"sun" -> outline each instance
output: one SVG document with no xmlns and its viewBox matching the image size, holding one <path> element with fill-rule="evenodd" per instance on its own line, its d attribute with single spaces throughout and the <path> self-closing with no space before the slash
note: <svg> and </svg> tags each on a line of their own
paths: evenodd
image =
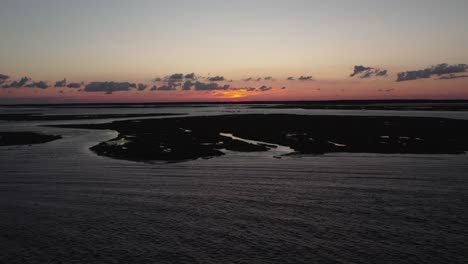
<svg viewBox="0 0 468 264">
<path fill-rule="evenodd" d="M 248 94 L 248 92 L 244 90 L 232 90 L 230 91 L 223 91 L 218 94 L 220 96 L 218 97 L 229 99 L 236 99 L 246 97 Z"/>
</svg>

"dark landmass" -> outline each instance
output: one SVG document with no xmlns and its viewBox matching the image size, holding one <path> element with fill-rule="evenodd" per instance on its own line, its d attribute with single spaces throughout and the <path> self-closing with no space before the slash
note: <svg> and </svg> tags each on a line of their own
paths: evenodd
<svg viewBox="0 0 468 264">
<path fill-rule="evenodd" d="M 67 104 L 27 104 L 3 105 L 9 107 L 36 107 L 59 108 L 151 108 L 157 108 L 176 107 L 180 108 L 187 107 L 202 107 L 218 105 L 249 105 L 254 108 L 273 108 L 286 109 L 290 108 L 313 109 L 325 109 L 360 110 L 364 109 L 373 110 L 407 110 L 430 111 L 468 111 L 468 100 L 438 100 L 416 99 L 399 99 L 397 100 L 341 100 L 319 101 L 255 101 L 233 102 L 169 102 L 147 103 L 91 103 L 81 104 L 77 103 Z"/>
<path fill-rule="evenodd" d="M 405 111 L 468 111 L 468 101 L 422 101 L 391 100 L 373 101 L 359 100 L 357 101 L 328 101 L 290 102 L 283 102 L 275 104 L 255 105 L 250 106 L 250 108 L 267 109 L 314 109 L 337 110 L 382 110 Z"/>
<path fill-rule="evenodd" d="M 236 115 L 134 120 L 120 121 L 104 124 L 72 125 L 62 125 L 57 127 L 116 130 L 119 134 L 117 138 L 99 144 L 90 148 L 99 155 L 121 159 L 141 161 L 161 160 L 168 161 L 178 161 L 224 155 L 223 149 L 235 151 L 266 151 L 273 147 L 267 144 L 253 144 L 220 135 L 220 133 L 230 133 L 237 137 L 291 147 L 297 154 L 320 154 L 334 152 L 399 153 L 432 154 L 462 154 L 468 149 L 468 121 L 451 119 L 410 117 L 339 116 L 315 116 L 276 114 L 269 115 Z"/>
<path fill-rule="evenodd" d="M 0 146 L 24 145 L 39 144 L 48 142 L 62 138 L 61 136 L 53 135 L 47 135 L 38 133 L 30 132 L 0 132 Z"/>
<path fill-rule="evenodd" d="M 23 114 L 0 114 L 0 120 L 9 121 L 49 121 L 72 120 L 95 119 L 123 118 L 148 117 L 165 116 L 178 115 L 182 115 L 180 114 L 169 113 L 143 114 L 102 114 L 92 115 L 94 114 L 88 115 L 46 115 L 31 113 L 25 113 Z"/>
</svg>

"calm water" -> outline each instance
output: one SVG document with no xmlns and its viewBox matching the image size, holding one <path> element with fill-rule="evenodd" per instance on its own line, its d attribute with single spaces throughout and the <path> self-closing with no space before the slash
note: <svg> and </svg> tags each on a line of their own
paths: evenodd
<svg viewBox="0 0 468 264">
<path fill-rule="evenodd" d="M 64 139 L 40 145 L 0 148 L 0 263 L 468 263 L 468 155 L 414 155 L 336 154 L 314 156 L 274 158 L 274 153 L 231 153 L 219 158 L 167 164 L 163 163 L 151 164 L 117 160 L 96 156 L 87 148 L 116 136 L 116 132 L 37 127 L 42 124 L 106 122 L 110 120 L 82 120 L 78 121 L 18 122 L 0 122 L 0 131 L 39 131 L 64 135 Z M 431 116 L 468 119 L 467 112 L 420 112 L 317 110 L 281 110 L 249 109 L 240 105 L 184 108 L 64 108 L 0 108 L 1 112 L 38 112 L 50 114 L 87 114 L 173 112 L 200 115 L 244 113 L 275 113 Z"/>
</svg>

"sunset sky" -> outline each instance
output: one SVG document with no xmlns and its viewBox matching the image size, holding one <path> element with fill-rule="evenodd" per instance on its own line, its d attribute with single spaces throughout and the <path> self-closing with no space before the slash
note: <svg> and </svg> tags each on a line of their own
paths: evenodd
<svg viewBox="0 0 468 264">
<path fill-rule="evenodd" d="M 131 0 L 0 0 L 0 104 L 21 103 L 205 101 L 384 99 L 468 99 L 468 0 L 435 1 L 429 0 L 296 1 L 255 1 Z"/>
</svg>

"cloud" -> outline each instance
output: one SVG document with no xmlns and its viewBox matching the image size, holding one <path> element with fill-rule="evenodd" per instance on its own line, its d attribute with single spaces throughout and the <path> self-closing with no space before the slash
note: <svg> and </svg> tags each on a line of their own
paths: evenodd
<svg viewBox="0 0 468 264">
<path fill-rule="evenodd" d="M 83 85 L 84 85 L 83 81 L 82 83 L 70 83 L 65 86 L 68 88 L 79 88 Z"/>
<path fill-rule="evenodd" d="M 447 76 L 442 76 L 439 78 L 437 79 L 440 80 L 446 80 L 455 79 L 464 78 L 468 78 L 468 75 L 459 75 L 451 74 Z"/>
<path fill-rule="evenodd" d="M 431 71 L 430 69 L 426 69 L 424 70 L 419 70 L 413 71 L 401 72 L 397 74 L 397 82 L 407 81 L 421 79 L 425 78 L 426 79 L 431 77 Z"/>
<path fill-rule="evenodd" d="M 262 86 L 257 90 L 264 92 L 262 91 L 268 91 L 272 89 L 272 87 L 268 87 L 264 85 Z"/>
<path fill-rule="evenodd" d="M 185 82 L 182 86 L 182 90 L 185 91 L 191 90 L 191 87 L 194 86 L 194 83 L 189 80 Z"/>
<path fill-rule="evenodd" d="M 458 73 L 466 72 L 468 69 L 468 65 L 466 64 L 449 65 L 445 63 L 439 64 L 425 69 L 402 72 L 398 73 L 396 82 L 408 81 L 420 79 L 426 79 L 431 78 L 432 75 L 436 75 L 441 76 L 441 75 Z M 451 79 L 453 78 L 448 77 L 442 80 Z M 440 79 L 443 77 L 439 78 Z"/>
<path fill-rule="evenodd" d="M 353 77 L 361 73 L 368 71 L 372 69 L 371 67 L 366 67 L 361 65 L 358 65 L 354 66 L 354 72 L 349 76 L 352 77 Z"/>
<path fill-rule="evenodd" d="M 182 81 L 184 78 L 184 74 L 180 73 L 176 73 L 174 74 L 173 74 L 168 77 L 167 78 L 168 81 Z"/>
<path fill-rule="evenodd" d="M 128 91 L 132 88 L 136 88 L 136 84 L 135 83 L 123 82 L 93 82 L 88 84 L 87 84 L 84 89 L 85 92 L 104 92 L 107 94 L 112 94 L 113 92 L 124 91 Z"/>
<path fill-rule="evenodd" d="M 377 69 L 375 73 L 376 76 L 387 76 L 388 71 L 387 70 L 383 70 Z"/>
<path fill-rule="evenodd" d="M 155 85 L 153 85 L 150 90 L 151 91 L 157 91 L 158 89 L 159 88 Z"/>
<path fill-rule="evenodd" d="M 309 81 L 313 80 L 313 77 L 311 76 L 300 76 L 298 80 L 303 81 Z"/>
<path fill-rule="evenodd" d="M 183 77 L 186 79 L 191 80 L 196 80 L 196 76 L 195 73 L 189 73 L 191 74 L 187 74 Z"/>
<path fill-rule="evenodd" d="M 35 88 L 46 89 L 50 86 L 46 83 L 47 82 L 41 81 L 37 82 L 34 82 L 30 84 L 24 86 L 30 88 Z"/>
<path fill-rule="evenodd" d="M 260 77 L 255 80 L 258 82 L 259 82 L 263 79 Z"/>
<path fill-rule="evenodd" d="M 468 65 L 466 64 L 449 65 L 445 63 L 444 63 L 432 67 L 432 74 L 436 75 L 440 75 L 458 73 L 466 72 L 468 69 Z"/>
<path fill-rule="evenodd" d="M 207 83 L 195 82 L 194 85 L 195 90 L 198 91 L 206 91 L 223 90 L 227 90 L 231 87 L 229 85 L 225 85 L 221 86 L 216 83 Z"/>
<path fill-rule="evenodd" d="M 370 78 L 375 76 L 378 77 L 382 77 L 387 76 L 387 70 L 377 68 L 367 67 L 360 65 L 356 65 L 355 67 L 354 65 L 354 70 L 352 74 L 350 74 L 350 77 L 359 76 L 359 77 L 364 79 L 366 78 Z"/>
<path fill-rule="evenodd" d="M 157 77 L 153 79 L 153 82 L 159 82 L 163 80 L 159 77 Z"/>
<path fill-rule="evenodd" d="M 138 91 L 142 91 L 146 89 L 147 87 L 147 85 L 141 83 L 140 82 L 137 86 Z"/>
<path fill-rule="evenodd" d="M 0 74 L 0 84 L 1 84 L 10 78 L 10 76 L 2 74 Z"/>
<path fill-rule="evenodd" d="M 264 80 L 270 81 L 273 80 L 272 76 L 266 76 L 268 77 L 264 77 Z"/>
<path fill-rule="evenodd" d="M 289 81 L 295 80 L 294 77 L 291 76 L 286 79 Z"/>
<path fill-rule="evenodd" d="M 172 85 L 165 85 L 158 87 L 157 90 L 160 91 L 169 91 L 176 90 L 176 87 Z"/>
<path fill-rule="evenodd" d="M 21 79 L 17 81 L 13 81 L 12 83 L 1 86 L 4 88 L 20 88 L 24 86 L 29 80 L 32 80 L 28 77 L 22 77 Z"/>
<path fill-rule="evenodd" d="M 254 78 L 251 77 L 247 77 L 249 78 L 243 79 L 243 81 L 248 82 L 252 80 Z"/>
<path fill-rule="evenodd" d="M 287 88 L 283 86 L 281 89 L 284 90 Z"/>
<path fill-rule="evenodd" d="M 65 87 L 67 83 L 66 79 L 64 78 L 63 80 L 55 82 L 54 88 L 55 87 Z"/>
<path fill-rule="evenodd" d="M 214 82 L 221 81 L 225 81 L 225 78 L 222 76 L 215 76 L 213 77 L 208 77 L 207 80 L 210 81 Z"/>
</svg>

